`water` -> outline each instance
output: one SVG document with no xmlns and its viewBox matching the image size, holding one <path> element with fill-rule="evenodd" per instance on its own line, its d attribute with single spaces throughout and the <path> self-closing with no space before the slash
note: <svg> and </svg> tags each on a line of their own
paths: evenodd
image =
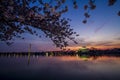
<svg viewBox="0 0 120 80">
<path fill-rule="evenodd" d="M 16 56 L 9 57 L 11 56 L 5 57 L 7 56 L 1 56 L 0 59 L 0 80 L 120 80 L 120 57 L 109 57 L 105 56 L 97 57 L 88 57 L 90 58 L 75 56 L 53 56 L 49 57 L 43 56 L 29 56 L 31 57 L 23 56 Z"/>
</svg>

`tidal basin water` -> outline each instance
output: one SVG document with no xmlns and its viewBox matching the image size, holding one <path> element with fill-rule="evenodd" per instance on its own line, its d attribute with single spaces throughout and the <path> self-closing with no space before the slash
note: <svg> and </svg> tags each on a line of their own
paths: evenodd
<svg viewBox="0 0 120 80">
<path fill-rule="evenodd" d="M 90 58 L 75 56 L 52 56 L 48 57 L 44 56 L 29 56 L 31 57 L 25 56 L 11 56 L 13 57 L 7 56 L 1 56 L 0 59 L 0 80 L 120 80 L 120 57 L 109 57 L 105 56 L 97 57 L 88 57 Z"/>
</svg>

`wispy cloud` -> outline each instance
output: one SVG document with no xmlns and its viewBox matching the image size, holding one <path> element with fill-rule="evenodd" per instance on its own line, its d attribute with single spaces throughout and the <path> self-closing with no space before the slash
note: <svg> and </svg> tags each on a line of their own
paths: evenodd
<svg viewBox="0 0 120 80">
<path fill-rule="evenodd" d="M 113 42 L 111 41 L 101 41 L 97 42 L 93 45 L 98 46 L 109 46 L 113 45 Z"/>
<path fill-rule="evenodd" d="M 116 38 L 114 39 L 116 40 L 120 40 L 120 37 Z"/>
<path fill-rule="evenodd" d="M 98 42 L 92 41 L 88 41 L 85 39 L 80 39 L 81 41 L 77 43 L 79 44 L 74 44 L 70 45 L 70 47 L 74 47 L 87 46 L 94 46 L 92 47 L 97 46 L 104 46 L 108 47 L 113 46 L 119 46 L 120 44 L 119 42 L 113 41 L 96 41 Z"/>
<path fill-rule="evenodd" d="M 103 24 L 96 28 L 94 32 L 96 33 L 100 31 L 103 27 L 105 27 L 106 22 L 103 23 Z"/>
</svg>

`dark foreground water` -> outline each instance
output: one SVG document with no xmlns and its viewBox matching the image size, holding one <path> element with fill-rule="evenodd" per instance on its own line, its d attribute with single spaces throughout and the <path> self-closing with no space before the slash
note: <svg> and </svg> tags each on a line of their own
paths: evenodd
<svg viewBox="0 0 120 80">
<path fill-rule="evenodd" d="M 0 57 L 0 80 L 120 80 L 120 57 L 109 57 L 105 56 L 99 57 L 91 57 L 87 58 L 85 57 L 71 56 L 54 56 L 49 57 L 41 56 L 31 56 L 29 57 L 25 56 L 21 56 L 13 57 L 15 56 L 9 57 L 4 56 Z"/>
</svg>

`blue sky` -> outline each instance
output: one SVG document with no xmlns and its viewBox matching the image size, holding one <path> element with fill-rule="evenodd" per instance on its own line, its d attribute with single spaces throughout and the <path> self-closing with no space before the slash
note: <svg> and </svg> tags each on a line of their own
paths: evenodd
<svg viewBox="0 0 120 80">
<path fill-rule="evenodd" d="M 89 21 L 85 24 L 82 23 L 82 20 L 84 20 L 84 12 L 85 12 L 83 8 L 84 5 L 88 3 L 86 2 L 89 0 L 77 0 L 78 2 L 78 6 L 79 8 L 77 10 L 73 9 L 72 4 L 73 3 L 69 0 L 67 0 L 66 5 L 67 3 L 69 7 L 69 11 L 61 16 L 67 18 L 73 19 L 72 20 L 70 23 L 72 27 L 80 36 L 78 37 L 76 37 L 76 39 L 78 42 L 78 44 L 74 44 L 74 43 L 70 41 L 70 45 L 68 48 L 72 49 L 75 48 L 75 49 L 79 48 L 84 45 L 88 46 L 89 47 L 106 48 L 110 48 L 119 47 L 120 49 L 120 18 L 117 14 L 117 13 L 120 9 L 120 0 L 116 0 L 118 1 L 113 6 L 109 7 L 108 4 L 108 0 L 96 0 L 95 5 L 96 3 L 96 7 L 97 6 L 95 10 L 91 10 L 90 13 L 91 16 L 90 17 L 88 20 Z M 45 51 L 54 50 L 58 50 L 60 49 L 55 47 L 55 46 L 50 39 L 44 37 L 44 33 L 40 32 L 41 35 L 42 33 L 42 38 L 39 38 L 35 36 L 31 35 L 30 35 L 26 33 L 23 35 L 27 38 L 24 40 L 16 39 L 13 45 L 7 46 L 4 42 L 0 42 L 0 52 L 10 51 L 13 52 L 15 51 L 20 52 L 28 51 L 28 47 L 31 42 L 32 46 L 32 51 Z"/>
</svg>

